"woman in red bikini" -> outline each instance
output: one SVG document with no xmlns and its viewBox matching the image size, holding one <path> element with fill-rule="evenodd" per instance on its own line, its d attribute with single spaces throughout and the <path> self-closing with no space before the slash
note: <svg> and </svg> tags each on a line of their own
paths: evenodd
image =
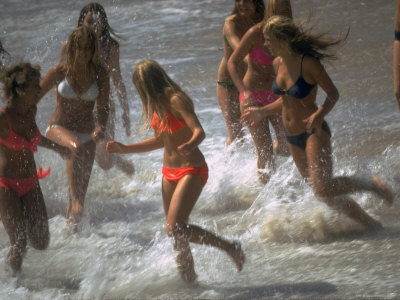
<svg viewBox="0 0 400 300">
<path fill-rule="evenodd" d="M 232 14 L 225 19 L 222 33 L 224 44 L 224 54 L 219 66 L 217 84 L 217 96 L 219 104 L 227 126 L 228 137 L 226 141 L 226 145 L 230 145 L 234 141 L 243 139 L 243 127 L 240 121 L 240 117 L 239 92 L 232 80 L 227 67 L 227 63 L 234 50 L 238 47 L 241 39 L 249 28 L 262 20 L 264 16 L 265 6 L 263 0 L 236 0 Z M 245 61 L 241 61 L 238 70 L 242 78 L 246 71 L 247 65 Z"/>
<path fill-rule="evenodd" d="M 27 63 L 20 63 L 4 70 L 1 79 L 3 86 L 3 91 L 6 97 L 7 103 L 5 108 L 0 110 L 0 211 L 1 219 L 9 236 L 11 247 L 7 257 L 7 263 L 15 273 L 20 270 L 28 241 L 33 248 L 41 250 L 47 247 L 49 240 L 49 233 L 47 215 L 45 204 L 38 179 L 48 174 L 42 174 L 41 169 L 37 172 L 34 157 L 38 145 L 54 150 L 64 157 L 69 156 L 69 149 L 58 145 L 45 138 L 39 131 L 35 121 L 36 105 L 40 98 L 40 73 L 39 68 L 34 67 Z"/>
<path fill-rule="evenodd" d="M 228 67 L 232 79 L 240 93 L 239 97 L 241 113 L 249 106 L 265 106 L 280 98 L 271 91 L 272 81 L 274 73 L 272 65 L 272 58 L 268 49 L 264 47 L 264 40 L 261 28 L 268 18 L 273 15 L 284 15 L 292 18 L 292 12 L 290 0 L 268 0 L 263 21 L 251 27 L 243 37 L 239 45 L 233 53 L 228 62 Z M 273 125 L 277 138 L 277 146 L 275 150 L 276 154 L 287 156 L 289 155 L 280 113 L 265 119 L 258 124 L 248 128 L 253 139 L 256 149 L 258 159 L 257 164 L 259 171 L 259 178 L 262 183 L 268 182 L 270 175 L 275 169 L 275 164 L 273 155 L 274 149 L 269 127 L 269 123 Z M 247 55 L 249 55 L 247 71 L 243 79 L 239 71 L 240 64 Z"/>
<path fill-rule="evenodd" d="M 193 102 L 167 74 L 157 62 L 150 60 L 145 60 L 137 65 L 133 72 L 132 80 L 142 100 L 145 122 L 142 128 L 149 127 L 150 123 L 155 132 L 155 136 L 142 142 L 126 145 L 113 141 L 107 142 L 107 150 L 111 153 L 141 153 L 164 148 L 162 191 L 163 204 L 166 217 L 166 230 L 168 235 L 174 239 L 174 248 L 178 253 L 176 260 L 182 278 L 190 283 L 196 279 L 193 260 L 189 244 L 191 242 L 216 247 L 227 252 L 235 263 L 240 272 L 244 262 L 244 256 L 239 243 L 227 241 L 198 226 L 187 223 L 190 214 L 208 178 L 208 169 L 205 159 L 198 146 L 205 137 L 203 129 L 194 111 Z"/>
</svg>

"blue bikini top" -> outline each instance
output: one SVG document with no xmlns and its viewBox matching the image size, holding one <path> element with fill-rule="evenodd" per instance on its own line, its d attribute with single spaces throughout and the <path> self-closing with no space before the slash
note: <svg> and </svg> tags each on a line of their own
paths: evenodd
<svg viewBox="0 0 400 300">
<path fill-rule="evenodd" d="M 278 95 L 282 95 L 286 94 L 298 99 L 301 99 L 307 96 L 315 86 L 317 84 L 310 84 L 305 81 L 302 75 L 302 65 L 304 57 L 304 54 L 301 60 L 301 65 L 299 78 L 297 80 L 289 89 L 283 89 L 278 86 L 276 82 L 276 78 L 274 78 L 272 85 L 272 92 Z M 278 68 L 279 70 L 279 65 Z"/>
<path fill-rule="evenodd" d="M 99 95 L 99 90 L 96 82 L 91 85 L 83 94 L 79 95 L 76 93 L 70 85 L 66 78 L 58 85 L 57 90 L 58 94 L 63 97 L 67 99 L 80 99 L 86 101 L 92 102 L 96 100 Z"/>
</svg>

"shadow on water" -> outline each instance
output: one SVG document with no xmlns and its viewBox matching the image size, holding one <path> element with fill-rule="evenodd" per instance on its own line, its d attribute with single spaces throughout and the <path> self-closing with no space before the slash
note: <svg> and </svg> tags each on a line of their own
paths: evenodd
<svg viewBox="0 0 400 300">
<path fill-rule="evenodd" d="M 17 285 L 23 287 L 32 291 L 41 291 L 45 289 L 54 289 L 61 290 L 66 293 L 69 293 L 78 291 L 80 287 L 81 279 L 75 278 L 59 277 L 55 276 L 49 277 L 43 276 L 31 278 L 33 277 L 23 275 L 18 276 Z"/>
<path fill-rule="evenodd" d="M 280 284 L 257 286 L 250 287 L 246 286 L 229 287 L 227 288 L 215 287 L 212 289 L 230 298 L 229 295 L 238 295 L 231 298 L 235 299 L 264 299 L 267 297 L 277 297 L 282 298 L 303 296 L 312 297 L 321 297 L 325 295 L 331 294 L 336 292 L 338 288 L 334 285 L 326 282 L 308 282 Z M 212 287 L 206 287 L 209 289 Z"/>
</svg>

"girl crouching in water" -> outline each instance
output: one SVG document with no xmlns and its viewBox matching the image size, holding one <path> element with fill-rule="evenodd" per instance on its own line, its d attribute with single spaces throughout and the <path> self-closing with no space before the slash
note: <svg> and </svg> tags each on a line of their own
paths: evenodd
<svg viewBox="0 0 400 300">
<path fill-rule="evenodd" d="M 1 76 L 1 80 L 7 103 L 4 109 L 0 109 L 0 215 L 11 244 L 7 257 L 7 263 L 15 273 L 21 269 L 23 257 L 26 251 L 27 240 L 34 249 L 43 250 L 49 245 L 49 232 L 46 208 L 42 193 L 38 180 L 42 176 L 41 172 L 37 172 L 34 157 L 38 145 L 54 150 L 64 157 L 68 156 L 70 152 L 68 148 L 63 147 L 50 141 L 41 134 L 35 122 L 36 105 L 40 98 L 40 70 L 28 63 L 20 63 L 4 70 Z"/>
<path fill-rule="evenodd" d="M 133 72 L 132 80 L 140 96 L 143 106 L 142 116 L 146 119 L 142 129 L 151 125 L 155 132 L 155 136 L 142 142 L 126 145 L 113 141 L 107 142 L 107 150 L 111 153 L 139 153 L 151 151 L 164 147 L 164 152 L 162 188 L 162 194 L 164 210 L 166 217 L 166 230 L 168 235 L 174 239 L 174 248 L 178 253 L 176 260 L 179 272 L 185 281 L 191 282 L 196 279 L 193 259 L 189 244 L 191 242 L 216 247 L 227 252 L 236 264 L 239 272 L 242 268 L 245 258 L 239 243 L 227 241 L 198 226 L 187 223 L 190 214 L 208 178 L 208 168 L 203 155 L 198 147 L 205 137 L 204 131 L 194 111 L 193 102 L 167 74 L 157 62 L 150 60 L 145 60 L 137 65 Z"/>
</svg>

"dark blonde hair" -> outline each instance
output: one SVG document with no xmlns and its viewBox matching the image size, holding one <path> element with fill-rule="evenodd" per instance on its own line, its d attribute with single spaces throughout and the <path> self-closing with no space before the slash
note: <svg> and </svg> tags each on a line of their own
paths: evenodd
<svg viewBox="0 0 400 300">
<path fill-rule="evenodd" d="M 265 5 L 263 0 L 252 0 L 252 1 L 255 6 L 256 18 L 256 22 L 259 22 L 264 19 Z M 237 1 L 235 0 L 235 5 L 233 10 L 231 14 L 237 14 L 238 12 L 238 10 L 236 4 Z"/>
<path fill-rule="evenodd" d="M 194 106 L 192 101 L 180 87 L 170 78 L 162 67 L 154 60 L 147 59 L 137 64 L 132 74 L 132 80 L 141 99 L 143 107 L 141 118 L 140 120 L 145 119 L 143 126 L 138 130 L 140 131 L 146 128 L 150 129 L 150 124 L 154 113 L 156 113 L 158 120 L 162 120 L 160 128 L 162 127 L 169 129 L 168 124 L 163 123 L 165 114 L 168 112 L 170 104 L 170 99 L 174 94 L 180 97 L 190 107 L 194 110 Z"/>
<path fill-rule="evenodd" d="M 97 14 L 99 14 L 101 19 L 102 26 L 100 38 L 99 42 L 103 45 L 101 46 L 107 46 L 108 41 L 111 41 L 117 45 L 118 45 L 118 42 L 110 36 L 112 35 L 117 38 L 121 38 L 120 37 L 111 27 L 108 22 L 107 14 L 106 13 L 104 8 L 101 4 L 94 2 L 91 3 L 89 3 L 83 7 L 80 13 L 78 21 L 78 26 L 82 26 L 85 18 L 88 13 Z"/>
<path fill-rule="evenodd" d="M 281 5 L 285 6 L 285 16 L 289 18 L 293 19 L 292 7 L 291 4 L 290 0 L 268 0 L 265 10 L 264 18 L 262 22 L 264 25 L 270 17 L 277 15 L 281 15 L 281 11 L 278 11 L 278 7 Z"/>
<path fill-rule="evenodd" d="M 36 65 L 32 65 L 26 62 L 21 62 L 17 64 L 6 68 L 1 72 L 0 76 L 0 80 L 3 84 L 3 88 L 2 88 L 5 93 L 7 99 L 13 101 L 19 96 L 23 96 L 28 85 L 31 80 L 35 78 L 40 79 L 40 67 Z"/>
<path fill-rule="evenodd" d="M 336 58 L 335 54 L 328 51 L 334 46 L 342 45 L 348 36 L 349 30 L 341 38 L 334 39 L 326 37 L 329 31 L 318 34 L 312 34 L 313 27 L 307 30 L 303 29 L 303 25 L 296 25 L 291 18 L 280 16 L 273 16 L 265 23 L 262 29 L 264 34 L 271 34 L 279 40 L 283 40 L 288 42 L 291 50 L 296 53 L 311 56 L 317 59 L 331 58 L 332 59 Z"/>
<path fill-rule="evenodd" d="M 74 29 L 70 35 L 67 42 L 67 62 L 66 62 L 68 70 L 74 71 L 76 64 L 76 50 L 78 49 L 80 40 L 85 39 L 90 43 L 93 51 L 91 61 L 90 59 L 89 65 L 93 67 L 97 73 L 98 69 L 99 71 L 100 65 L 98 50 L 98 45 L 97 38 L 93 30 L 85 26 L 81 26 Z"/>
</svg>

